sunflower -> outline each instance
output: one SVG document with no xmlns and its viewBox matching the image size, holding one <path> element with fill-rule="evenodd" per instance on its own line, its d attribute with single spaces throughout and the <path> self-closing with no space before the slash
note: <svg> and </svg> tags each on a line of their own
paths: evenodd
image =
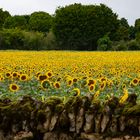
<svg viewBox="0 0 140 140">
<path fill-rule="evenodd" d="M 89 78 L 91 79 L 87 79 L 88 86 L 93 85 L 94 85 L 96 84 L 96 80 Z"/>
<path fill-rule="evenodd" d="M 92 92 L 95 90 L 95 85 L 93 84 L 92 83 L 89 87 L 89 91 Z"/>
<path fill-rule="evenodd" d="M 133 86 L 137 86 L 139 82 L 139 79 L 135 78 L 129 83 Z"/>
<path fill-rule="evenodd" d="M 79 80 L 77 78 L 73 78 L 73 82 L 75 83 Z"/>
<path fill-rule="evenodd" d="M 50 79 L 53 75 L 54 74 L 50 71 L 49 70 L 46 74 Z"/>
<path fill-rule="evenodd" d="M 28 75 L 26 74 L 21 74 L 20 77 L 20 81 L 27 81 L 28 79 Z"/>
<path fill-rule="evenodd" d="M 121 97 L 119 101 L 119 103 L 123 103 L 127 100 L 128 96 L 128 90 L 126 89 L 123 90 L 124 95 L 122 96 Z"/>
<path fill-rule="evenodd" d="M 10 84 L 9 89 L 11 90 L 9 91 L 15 92 L 19 90 L 19 86 L 16 84 Z"/>
<path fill-rule="evenodd" d="M 96 91 L 93 97 L 93 99 L 95 99 L 100 95 L 100 91 L 98 91 L 100 90 Z"/>
<path fill-rule="evenodd" d="M 49 81 L 47 80 L 43 80 L 41 83 L 41 87 L 44 89 L 48 89 L 51 85 Z"/>
<path fill-rule="evenodd" d="M 11 72 L 6 72 L 5 75 L 6 78 L 10 78 L 11 76 Z"/>
<path fill-rule="evenodd" d="M 100 85 L 100 90 L 104 90 L 104 89 L 106 86 L 106 82 L 104 80 Z"/>
<path fill-rule="evenodd" d="M 102 82 L 107 81 L 107 78 L 105 77 L 101 77 L 100 80 Z"/>
<path fill-rule="evenodd" d="M 80 94 L 80 89 L 78 88 L 74 88 L 72 92 L 74 96 L 79 96 Z"/>
<path fill-rule="evenodd" d="M 56 82 L 52 85 L 56 88 L 60 88 L 60 83 L 58 82 Z"/>
<path fill-rule="evenodd" d="M 13 72 L 12 75 L 13 78 L 18 78 L 19 73 L 17 72 Z"/>
<path fill-rule="evenodd" d="M 41 81 L 46 80 L 48 78 L 47 75 L 43 74 L 39 74 L 38 78 L 40 82 Z"/>
<path fill-rule="evenodd" d="M 72 86 L 73 84 L 73 79 L 69 78 L 67 80 L 67 86 Z"/>
<path fill-rule="evenodd" d="M 126 89 L 126 84 L 123 84 L 122 87 L 122 89 Z"/>
<path fill-rule="evenodd" d="M 4 81 L 4 77 L 2 76 L 0 76 L 0 81 Z"/>
</svg>

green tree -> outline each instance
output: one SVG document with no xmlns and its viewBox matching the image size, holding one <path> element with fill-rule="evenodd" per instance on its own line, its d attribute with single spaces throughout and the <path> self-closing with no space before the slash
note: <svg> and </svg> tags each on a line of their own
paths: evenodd
<svg viewBox="0 0 140 140">
<path fill-rule="evenodd" d="M 74 4 L 65 7 L 61 7 L 56 10 L 54 22 L 53 27 L 53 31 L 56 37 L 56 39 L 59 43 L 62 49 L 70 49 L 89 50 L 96 50 L 97 48 L 97 40 L 103 36 L 103 35 L 108 34 L 111 40 L 114 40 L 115 33 L 118 27 L 118 24 L 117 15 L 113 13 L 111 9 L 106 6 L 102 4 L 98 6 L 92 5 L 88 5 Z"/>
<path fill-rule="evenodd" d="M 0 27 L 1 29 L 3 25 L 6 19 L 6 18 L 11 16 L 9 12 L 7 11 L 3 11 L 3 9 L 0 9 Z"/>
<path fill-rule="evenodd" d="M 106 35 L 104 36 L 97 41 L 98 46 L 97 49 L 97 50 L 106 51 L 111 49 L 112 42 L 108 36 L 109 35 Z"/>
<path fill-rule="evenodd" d="M 51 27 L 52 23 L 52 18 L 53 20 L 52 16 L 45 12 L 35 12 L 31 14 L 29 21 L 29 29 L 35 31 L 40 31 L 41 32 L 48 33 Z"/>
<path fill-rule="evenodd" d="M 3 27 L 8 29 L 17 28 L 22 29 L 26 29 L 27 27 L 27 21 L 25 17 L 23 16 L 15 15 L 17 16 L 12 16 L 7 18 L 4 23 Z"/>
<path fill-rule="evenodd" d="M 129 38 L 130 28 L 128 23 L 126 19 L 125 18 L 121 18 L 119 21 L 119 27 L 116 33 L 116 40 L 119 40 L 117 41 L 122 40 L 129 40 Z"/>
<path fill-rule="evenodd" d="M 138 19 L 136 19 L 135 24 L 135 36 L 137 41 L 140 42 L 140 18 Z"/>
</svg>

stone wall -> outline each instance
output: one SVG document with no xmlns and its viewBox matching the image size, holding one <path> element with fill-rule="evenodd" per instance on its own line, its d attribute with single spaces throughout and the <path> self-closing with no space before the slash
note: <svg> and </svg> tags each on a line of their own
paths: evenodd
<svg viewBox="0 0 140 140">
<path fill-rule="evenodd" d="M 119 140 L 130 139 L 135 140 L 140 140 L 140 104 L 136 103 L 137 98 L 135 94 L 131 94 L 127 100 L 124 104 L 120 104 L 118 98 L 114 97 L 106 101 L 102 102 L 100 100 L 94 99 L 91 95 L 83 96 L 84 97 L 78 96 L 70 97 L 66 101 L 58 97 L 49 97 L 46 101 L 42 102 L 32 98 L 29 96 L 25 96 L 20 100 L 15 102 L 7 99 L 0 100 L 0 140 Z"/>
</svg>

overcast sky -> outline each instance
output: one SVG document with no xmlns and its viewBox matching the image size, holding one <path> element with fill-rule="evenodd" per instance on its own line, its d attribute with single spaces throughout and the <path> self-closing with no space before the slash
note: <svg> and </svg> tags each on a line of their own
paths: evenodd
<svg viewBox="0 0 140 140">
<path fill-rule="evenodd" d="M 54 14 L 57 7 L 59 6 L 63 6 L 75 3 L 90 4 L 98 4 L 103 3 L 107 5 L 109 7 L 116 13 L 118 14 L 119 18 L 124 17 L 127 19 L 130 25 L 134 25 L 135 19 L 140 18 L 140 0 L 0 0 L 0 8 L 3 8 L 3 10 L 6 10 L 10 12 L 10 14 L 15 15 L 30 14 L 35 11 L 43 11 L 47 12 L 51 14 Z"/>
</svg>

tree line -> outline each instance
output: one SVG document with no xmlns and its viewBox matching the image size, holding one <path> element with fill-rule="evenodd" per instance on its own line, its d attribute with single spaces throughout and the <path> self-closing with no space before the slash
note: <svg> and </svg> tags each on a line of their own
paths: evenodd
<svg viewBox="0 0 140 140">
<path fill-rule="evenodd" d="M 2 9 L 0 9 L 0 49 L 3 50 L 8 49 L 31 50 L 75 50 L 98 50 L 105 51 L 112 50 L 116 51 L 123 50 L 140 50 L 140 19 L 136 19 L 134 26 L 130 26 L 125 18 L 119 19 L 117 14 L 113 12 L 110 8 L 103 4 L 97 5 L 91 5 L 74 4 L 63 7 L 57 8 L 54 15 L 50 15 L 50 14 L 43 11 L 35 12 L 29 15 L 16 15 L 12 16 L 9 12 Z"/>
</svg>

